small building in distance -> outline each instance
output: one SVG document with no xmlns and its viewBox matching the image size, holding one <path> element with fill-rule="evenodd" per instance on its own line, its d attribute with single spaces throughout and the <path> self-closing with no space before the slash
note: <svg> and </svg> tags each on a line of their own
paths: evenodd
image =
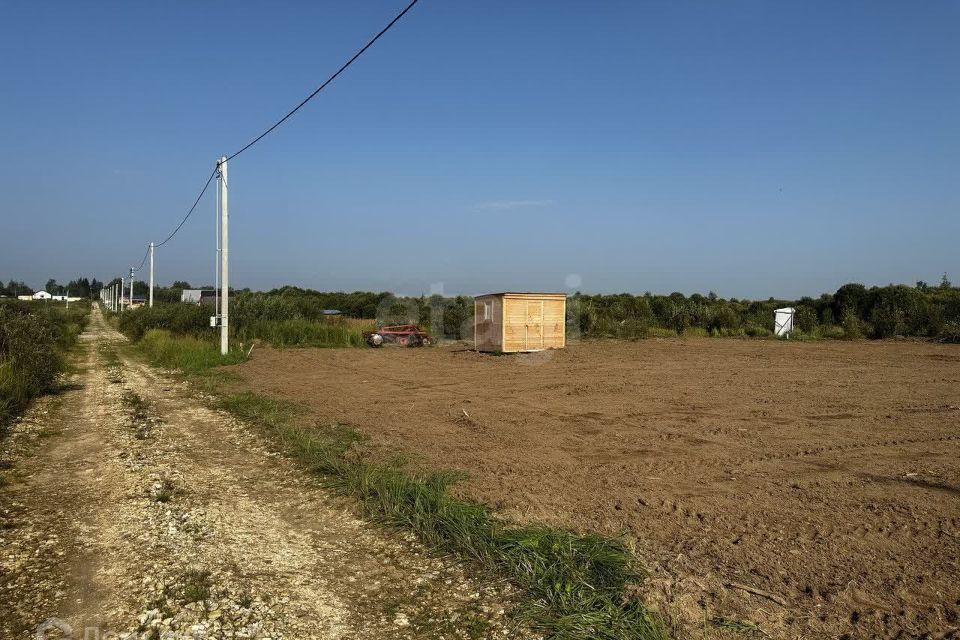
<svg viewBox="0 0 960 640">
<path fill-rule="evenodd" d="M 49 293 L 45 291 L 41 290 L 34 293 L 31 297 L 31 299 L 36 300 L 49 300 L 54 297 Z"/>
<path fill-rule="evenodd" d="M 566 293 L 503 292 L 476 296 L 475 302 L 474 339 L 476 350 L 490 352 L 524 352 L 565 348 L 565 318 Z"/>
<path fill-rule="evenodd" d="M 216 297 L 216 291 L 213 289 L 206 290 L 202 289 L 183 289 L 181 295 L 181 302 L 185 303 L 198 305 L 203 304 L 214 304 Z"/>
</svg>

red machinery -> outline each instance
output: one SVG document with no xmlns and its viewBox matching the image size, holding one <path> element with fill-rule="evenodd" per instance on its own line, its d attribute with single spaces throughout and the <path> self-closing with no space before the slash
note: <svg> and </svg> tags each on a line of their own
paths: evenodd
<svg viewBox="0 0 960 640">
<path fill-rule="evenodd" d="M 364 335 L 367 344 L 372 347 L 379 347 L 386 343 L 392 343 L 404 346 L 422 346 L 432 344 L 432 340 L 428 333 L 422 330 L 415 324 L 386 326 L 372 332 L 365 332 Z"/>
</svg>

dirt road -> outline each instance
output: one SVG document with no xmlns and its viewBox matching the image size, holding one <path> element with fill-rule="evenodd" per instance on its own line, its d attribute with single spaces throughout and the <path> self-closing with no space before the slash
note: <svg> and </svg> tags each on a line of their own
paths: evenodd
<svg viewBox="0 0 960 640">
<path fill-rule="evenodd" d="M 311 404 L 319 419 L 355 425 L 386 451 L 404 450 L 425 466 L 464 469 L 470 477 L 460 490 L 520 521 L 543 521 L 572 528 L 631 534 L 654 575 L 647 598 L 694 625 L 693 637 L 702 637 L 703 620 L 717 616 L 758 623 L 770 636 L 780 638 L 960 637 L 960 347 L 914 342 L 828 342 L 808 343 L 723 339 L 583 343 L 562 351 L 500 358 L 457 349 L 307 350 L 257 350 L 252 360 L 236 368 L 250 388 Z"/>
<path fill-rule="evenodd" d="M 161 375 L 122 354 L 123 337 L 108 327 L 95 308 L 90 328 L 82 337 L 78 367 L 57 395 L 41 399 L 0 444 L 0 638 L 16 638 L 39 637 L 222 638 L 436 638 L 507 637 L 502 594 L 469 580 L 459 567 L 426 554 L 414 544 L 370 527 L 315 483 L 314 479 L 269 449 L 241 423 L 201 402 L 185 384 Z"/>
</svg>

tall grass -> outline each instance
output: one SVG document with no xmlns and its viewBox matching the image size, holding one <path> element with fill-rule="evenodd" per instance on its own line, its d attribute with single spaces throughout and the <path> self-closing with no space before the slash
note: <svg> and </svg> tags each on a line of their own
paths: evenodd
<svg viewBox="0 0 960 640">
<path fill-rule="evenodd" d="M 205 338 L 193 336 L 176 336 L 163 329 L 148 329 L 136 345 L 152 364 L 171 369 L 178 369 L 187 373 L 195 373 L 211 367 L 238 363 L 244 360 L 244 354 L 239 351 L 232 351 L 225 356 L 221 354 L 212 336 Z"/>
<path fill-rule="evenodd" d="M 361 327 L 349 322 L 334 320 L 321 320 L 291 319 L 289 320 L 259 320 L 240 325 L 237 332 L 237 339 L 244 341 L 262 339 L 277 347 L 359 347 L 364 345 L 363 331 Z"/>
<path fill-rule="evenodd" d="M 89 306 L 81 304 L 68 308 L 63 305 L 46 302 L 3 301 L 0 305 L 0 425 L 24 408 L 31 399 L 51 389 L 64 366 L 64 354 L 76 341 L 88 321 Z"/>
<path fill-rule="evenodd" d="M 119 329 L 134 341 L 138 341 L 151 329 L 161 329 L 178 335 L 214 335 L 209 325 L 209 318 L 212 313 L 212 309 L 200 306 L 175 303 L 159 304 L 153 307 L 143 307 L 129 310 L 116 315 Z"/>
<path fill-rule="evenodd" d="M 364 344 L 363 331 L 374 327 L 372 321 L 361 321 L 338 317 L 305 318 L 297 316 L 283 317 L 277 308 L 237 304 L 238 309 L 231 311 L 231 340 L 245 342 L 259 339 L 280 347 L 358 347 Z M 130 310 L 117 315 L 118 328 L 135 342 L 144 338 L 149 331 L 159 329 L 176 336 L 192 336 L 201 341 L 212 340 L 216 332 L 209 327 L 209 318 L 213 311 L 210 307 L 172 303 Z"/>
<path fill-rule="evenodd" d="M 358 499 L 367 515 L 385 524 L 414 532 L 426 545 L 462 556 L 512 581 L 528 598 L 521 617 L 536 630 L 551 638 L 578 640 L 609 639 L 659 639 L 667 636 L 652 614 L 637 601 L 628 597 L 626 592 L 643 577 L 629 548 L 621 541 L 597 535 L 582 535 L 544 526 L 513 526 L 496 519 L 486 506 L 454 499 L 447 489 L 461 476 L 443 472 L 412 472 L 392 464 L 378 464 L 354 461 L 347 453 L 352 444 L 363 437 L 346 427 L 306 428 L 297 425 L 295 406 L 249 392 L 225 397 L 221 406 L 262 429 L 281 449 L 317 473 L 335 490 Z"/>
</svg>

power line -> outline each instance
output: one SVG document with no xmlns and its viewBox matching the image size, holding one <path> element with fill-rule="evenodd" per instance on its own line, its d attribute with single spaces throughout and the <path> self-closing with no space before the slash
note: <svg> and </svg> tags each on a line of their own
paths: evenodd
<svg viewBox="0 0 960 640">
<path fill-rule="evenodd" d="M 144 265 L 149 254 L 150 248 L 148 244 L 147 249 L 141 262 L 140 265 L 133 270 L 135 272 L 139 271 Z"/>
<path fill-rule="evenodd" d="M 226 158 L 230 160 L 239 155 L 254 145 L 278 127 L 312 99 L 343 72 L 392 27 L 419 1 L 412 0 L 397 16 L 359 50 L 332 75 L 295 107 L 275 123 L 240 149 Z"/>
<path fill-rule="evenodd" d="M 231 160 L 252 147 L 291 117 L 330 84 L 362 55 L 378 40 L 408 13 L 419 0 L 412 0 L 409 4 L 335 72 L 295 107 L 276 122 L 233 154 L 227 156 L 224 160 Z M 174 237 L 187 221 L 195 210 L 220 168 L 218 162 L 191 207 L 172 233 L 161 242 L 155 244 L 154 248 L 162 247 Z M 150 250 L 149 246 L 140 264 L 134 271 L 139 271 L 144 265 Z"/>
<path fill-rule="evenodd" d="M 156 244 L 155 248 L 161 247 L 174 237 L 194 211 L 205 193 L 217 172 L 217 167 L 211 173 L 206 182 L 189 211 L 187 213 L 171 234 L 166 239 L 161 242 Z"/>
</svg>

